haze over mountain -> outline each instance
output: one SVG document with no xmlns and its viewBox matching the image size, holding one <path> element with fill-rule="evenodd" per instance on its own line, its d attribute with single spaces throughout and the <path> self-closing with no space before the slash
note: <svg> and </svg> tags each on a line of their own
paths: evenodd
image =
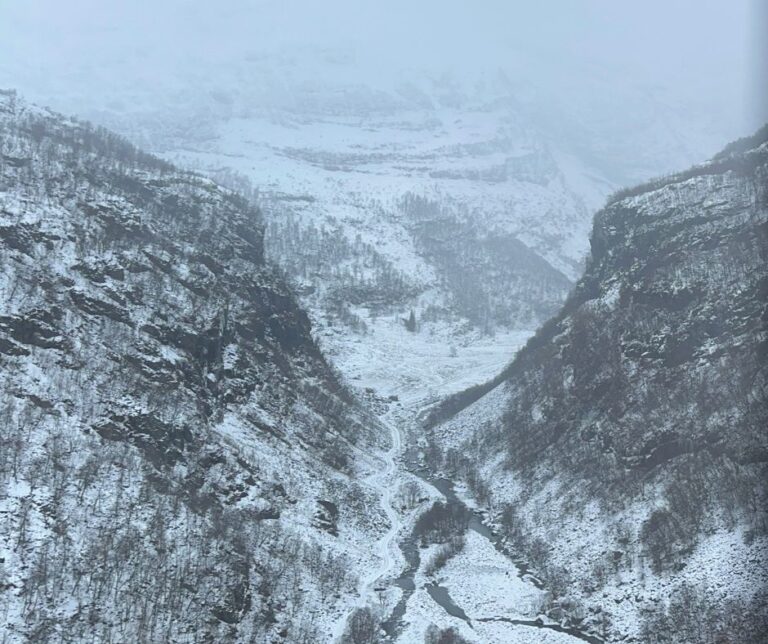
<svg viewBox="0 0 768 644">
<path fill-rule="evenodd" d="M 31 3 L 4 3 L 0 10 L 3 55 L 0 59 L 0 84 L 15 87 L 29 97 L 49 103 L 54 107 L 90 116 L 101 110 L 118 113 L 176 108 L 183 95 L 189 110 L 205 104 L 211 92 L 224 91 L 234 98 L 234 109 L 285 109 L 298 104 L 320 88 L 360 84 L 380 90 L 392 89 L 425 74 L 435 77 L 447 73 L 470 85 L 493 81 L 499 74 L 540 94 L 543 102 L 589 114 L 598 133 L 629 132 L 641 125 L 648 101 L 685 114 L 678 136 L 691 148 L 682 151 L 690 157 L 657 161 L 651 172 L 667 171 L 716 152 L 718 143 L 753 130 L 764 116 L 756 105 L 757 53 L 763 16 L 760 2 L 653 2 L 631 7 L 594 0 L 578 3 L 508 3 L 492 0 L 472 4 L 431 0 L 380 4 L 335 0 L 326 3 L 231 0 L 221 3 L 164 0 L 160 2 L 102 3 L 92 0 L 76 0 L 65 5 L 48 0 Z M 603 135 L 603 145 L 620 143 Z"/>
<path fill-rule="evenodd" d="M 3 81 L 34 96 L 43 91 L 61 108 L 102 107 L 116 87 L 152 89 L 159 105 L 176 89 L 176 74 L 194 74 L 202 61 L 197 80 L 205 79 L 209 65 L 231 64 L 238 60 L 274 54 L 300 58 L 307 47 L 329 50 L 328 56 L 300 74 L 322 83 L 343 72 L 345 78 L 375 84 L 395 82 L 403 70 L 441 72 L 455 70 L 473 78 L 501 69 L 556 91 L 599 74 L 612 73 L 622 85 L 667 90 L 676 101 L 699 105 L 713 117 L 728 114 L 722 134 L 732 137 L 759 115 L 747 114 L 751 80 L 759 77 L 753 59 L 761 27 L 761 3 L 742 0 L 726 3 L 714 1 L 652 2 L 630 7 L 594 0 L 578 3 L 508 3 L 490 0 L 469 5 L 454 1 L 393 2 L 385 4 L 332 0 L 326 3 L 231 0 L 218 4 L 174 0 L 105 4 L 92 0 L 75 0 L 65 5 L 48 0 L 31 3 L 4 3 L 0 31 L 4 41 Z M 55 94 L 53 88 L 88 98 L 79 105 L 59 104 L 69 98 Z M 344 57 L 355 62 L 341 70 L 333 64 Z M 15 76 L 14 67 L 30 73 Z M 209 76 L 206 82 L 215 86 L 217 79 Z"/>
<path fill-rule="evenodd" d="M 330 330 L 328 342 L 348 375 L 358 375 L 371 347 L 394 357 L 400 344 L 387 329 L 414 311 L 437 348 L 478 343 L 473 331 L 510 333 L 502 342 L 511 349 L 555 310 L 582 269 L 592 214 L 613 190 L 708 158 L 726 141 L 746 133 L 757 117 L 754 98 L 749 92 L 755 41 L 750 27 L 758 18 L 758 3 L 659 3 L 630 8 L 601 3 L 546 3 L 538 8 L 495 1 L 470 6 L 457 2 L 386 3 L 228 2 L 221 4 L 175 1 L 113 5 L 80 0 L 65 7 L 51 2 L 3 6 L 4 57 L 0 58 L 0 81 L 42 102 L 113 128 L 145 148 L 225 181 L 222 170 L 244 176 L 256 190 L 267 221 L 267 255 L 287 272 L 320 330 Z M 373 341 L 360 346 L 333 337 L 349 330 L 369 329 Z M 397 358 L 385 379 L 397 378 Z M 416 346 L 407 355 L 423 355 Z"/>
<path fill-rule="evenodd" d="M 758 0 L 621 3 L 596 0 L 531 2 L 236 0 L 168 0 L 39 2 L 0 2 L 0 501 L 0 638 L 10 643 L 124 641 L 398 644 L 574 644 L 578 642 L 759 642 L 766 631 L 765 356 L 766 130 L 722 148 L 767 121 L 765 3 Z"/>
<path fill-rule="evenodd" d="M 415 312 L 446 311 L 452 324 L 530 331 L 552 313 L 582 269 L 591 216 L 612 190 L 706 159 L 726 141 L 749 132 L 760 112 L 750 92 L 760 3 L 687 2 L 628 8 L 602 2 L 542 4 L 487 2 L 356 3 L 346 0 L 325 3 L 232 1 L 214 4 L 178 0 L 110 4 L 79 0 L 66 6 L 47 1 L 3 6 L 0 27 L 5 55 L 0 60 L 0 85 L 15 87 L 36 100 L 116 129 L 140 146 L 223 179 L 219 170 L 235 170 L 260 191 L 268 225 L 267 252 L 311 298 L 305 300 L 318 320 L 367 318 L 373 305 L 385 303 L 396 318 Z M 352 310 L 335 301 L 349 287 L 311 257 L 298 256 L 282 238 L 297 226 L 302 236 L 326 235 L 344 243 L 376 240 L 361 271 L 368 296 L 352 296 Z M 311 197 L 315 204 L 276 202 L 273 194 Z M 511 265 L 499 260 L 500 248 L 516 257 Z M 551 266 L 534 277 L 542 259 Z"/>
</svg>

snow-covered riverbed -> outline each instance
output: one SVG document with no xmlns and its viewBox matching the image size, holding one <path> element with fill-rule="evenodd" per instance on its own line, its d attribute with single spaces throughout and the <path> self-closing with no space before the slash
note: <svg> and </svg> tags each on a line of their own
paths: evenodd
<svg viewBox="0 0 768 644">
<path fill-rule="evenodd" d="M 372 548 L 377 552 L 377 566 L 360 582 L 358 602 L 337 623 L 333 634 L 338 638 L 343 633 L 345 618 L 357 608 L 368 605 L 388 626 L 391 640 L 402 644 L 423 643 L 426 630 L 433 624 L 441 629 L 454 628 L 470 642 L 506 644 L 580 642 L 585 638 L 554 630 L 555 625 L 537 621 L 547 591 L 521 572 L 513 560 L 495 547 L 488 529 L 467 529 L 464 549 L 432 577 L 425 576 L 424 565 L 433 556 L 436 546 L 418 550 L 412 534 L 416 518 L 437 500 L 464 504 L 449 482 L 448 499 L 444 488 L 426 471 L 416 471 L 412 457 L 419 430 L 416 419 L 428 407 L 442 397 L 493 377 L 510 359 L 530 334 L 522 332 L 494 339 L 477 338 L 450 353 L 443 338 L 402 333 L 395 321 L 382 320 L 376 342 L 364 341 L 351 346 L 336 346 L 334 352 L 337 363 L 354 384 L 379 400 L 381 422 L 391 435 L 391 449 L 384 455 L 383 468 L 368 479 L 381 492 L 381 507 L 391 525 Z M 407 482 L 420 481 L 422 502 L 417 510 L 406 510 L 399 502 L 399 492 Z M 402 554 L 411 547 L 411 560 Z"/>
</svg>

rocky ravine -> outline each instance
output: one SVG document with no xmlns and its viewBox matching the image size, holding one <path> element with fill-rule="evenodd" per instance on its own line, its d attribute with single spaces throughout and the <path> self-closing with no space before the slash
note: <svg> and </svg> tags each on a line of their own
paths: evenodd
<svg viewBox="0 0 768 644">
<path fill-rule="evenodd" d="M 383 422 L 364 412 L 338 380 L 311 339 L 309 321 L 279 277 L 264 264 L 260 215 L 240 198 L 203 178 L 142 153 L 112 134 L 21 103 L 12 93 L 0 95 L 0 290 L 0 369 L 2 410 L 0 561 L 4 636 L 10 641 L 326 641 L 378 635 L 378 617 L 400 642 L 461 635 L 489 643 L 622 639 L 640 641 L 747 641 L 764 631 L 764 505 L 765 350 L 766 136 L 732 145 L 710 164 L 618 196 L 596 219 L 591 266 L 564 307 L 494 382 L 450 399 L 431 414 L 434 441 L 421 452 L 421 462 L 450 476 L 458 485 L 417 468 L 400 442 L 402 429 L 441 392 L 475 380 L 499 363 L 498 347 L 435 353 L 440 341 L 405 329 L 395 313 L 378 335 L 424 363 L 392 380 L 392 358 L 369 340 L 344 367 L 364 385 Z M 471 496 L 489 510 L 495 534 L 461 501 Z M 408 578 L 409 555 L 395 545 L 414 547 L 425 546 Z M 533 570 L 511 562 L 509 553 L 523 553 Z"/>
<path fill-rule="evenodd" d="M 589 268 L 559 314 L 541 328 L 498 379 L 448 400 L 430 415 L 434 443 L 429 456 L 466 481 L 476 498 L 490 509 L 501 532 L 533 562 L 555 594 L 551 610 L 591 624 L 610 639 L 649 642 L 761 641 L 767 629 L 766 570 L 768 551 L 765 480 L 768 451 L 765 429 L 768 425 L 765 306 L 768 293 L 768 130 L 728 147 L 710 163 L 619 194 L 595 217 Z"/>
</svg>

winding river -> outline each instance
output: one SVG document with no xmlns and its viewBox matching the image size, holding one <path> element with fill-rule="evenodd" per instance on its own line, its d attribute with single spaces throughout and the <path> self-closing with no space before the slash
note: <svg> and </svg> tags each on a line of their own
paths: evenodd
<svg viewBox="0 0 768 644">
<path fill-rule="evenodd" d="M 520 578 L 542 589 L 542 583 L 521 561 L 514 559 L 497 534 L 484 522 L 481 514 L 477 512 L 470 512 L 466 505 L 456 494 L 453 482 L 443 477 L 434 476 L 426 467 L 419 463 L 417 452 L 414 448 L 409 448 L 403 455 L 403 467 L 408 471 L 436 489 L 444 496 L 448 505 L 457 505 L 468 512 L 470 516 L 468 528 L 489 541 L 497 550 L 514 563 Z M 418 544 L 420 536 L 413 530 L 398 542 L 407 564 L 405 570 L 393 583 L 402 589 L 403 593 L 396 606 L 382 626 L 390 639 L 396 640 L 403 627 L 408 601 L 416 590 L 415 577 L 421 563 Z M 560 632 L 579 640 L 594 644 L 603 644 L 603 640 L 577 628 L 537 619 L 516 619 L 503 616 L 494 617 L 474 618 L 478 622 L 498 621 L 515 625 Z M 435 583 L 427 583 L 424 588 L 431 598 L 448 614 L 464 621 L 471 626 L 472 618 L 452 599 L 448 588 Z"/>
</svg>

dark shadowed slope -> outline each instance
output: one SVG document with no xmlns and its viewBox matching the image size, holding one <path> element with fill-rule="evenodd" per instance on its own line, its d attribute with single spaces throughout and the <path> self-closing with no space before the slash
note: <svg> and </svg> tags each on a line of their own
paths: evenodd
<svg viewBox="0 0 768 644">
<path fill-rule="evenodd" d="M 308 319 L 279 278 L 264 264 L 260 215 L 243 200 L 198 176 L 184 172 L 137 150 L 111 133 L 24 104 L 8 91 L 0 96 L 0 529 L 0 608 L 4 641 L 265 641 L 280 633 L 290 641 L 317 641 L 324 622 L 310 617 L 313 610 L 334 619 L 345 594 L 353 592 L 364 559 L 355 547 L 384 527 L 373 492 L 355 483 L 355 473 L 374 464 L 365 450 L 376 447 L 375 427 L 340 385 L 312 341 Z"/>
<path fill-rule="evenodd" d="M 484 502 L 491 502 L 506 532 L 541 570 L 571 614 L 581 616 L 614 639 L 627 634 L 647 641 L 756 641 L 766 632 L 766 554 L 768 550 L 765 479 L 768 472 L 768 365 L 766 325 L 768 290 L 768 145 L 765 131 L 728 148 L 710 163 L 618 195 L 595 217 L 590 265 L 560 313 L 543 326 L 500 377 L 485 387 L 448 401 L 430 417 L 436 444 L 447 444 L 446 463 L 462 472 Z"/>
</svg>

